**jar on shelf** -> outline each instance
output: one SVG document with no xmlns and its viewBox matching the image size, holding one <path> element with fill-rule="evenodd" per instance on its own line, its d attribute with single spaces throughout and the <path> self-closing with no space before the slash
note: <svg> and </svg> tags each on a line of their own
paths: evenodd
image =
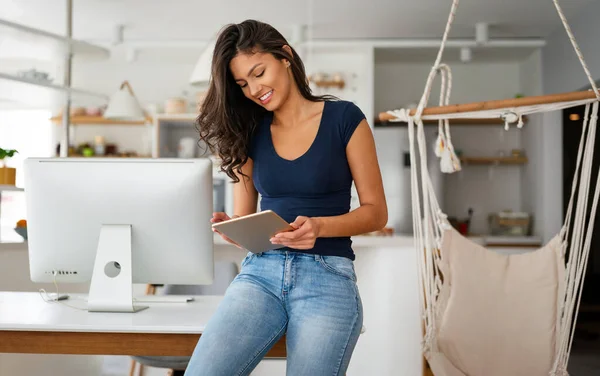
<svg viewBox="0 0 600 376">
<path fill-rule="evenodd" d="M 171 98 L 166 101 L 165 109 L 165 113 L 168 114 L 182 114 L 187 112 L 187 103 L 186 99 L 182 98 Z"/>
<path fill-rule="evenodd" d="M 101 156 L 105 155 L 105 141 L 103 136 L 95 136 L 95 142 L 94 149 L 95 155 Z"/>
</svg>

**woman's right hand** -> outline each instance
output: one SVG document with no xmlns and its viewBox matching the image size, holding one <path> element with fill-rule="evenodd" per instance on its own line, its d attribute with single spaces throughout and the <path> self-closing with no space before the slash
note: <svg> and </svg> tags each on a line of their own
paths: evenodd
<svg viewBox="0 0 600 376">
<path fill-rule="evenodd" d="M 215 212 L 214 214 L 213 212 L 213 216 L 211 219 L 211 223 L 216 223 L 223 222 L 237 217 L 239 216 L 234 215 L 233 217 L 229 217 L 226 213 L 222 212 Z M 232 244 L 241 249 L 242 247 L 234 241 L 217 230 L 218 229 L 212 228 L 213 232 L 218 233 L 223 239 L 231 244 Z"/>
</svg>

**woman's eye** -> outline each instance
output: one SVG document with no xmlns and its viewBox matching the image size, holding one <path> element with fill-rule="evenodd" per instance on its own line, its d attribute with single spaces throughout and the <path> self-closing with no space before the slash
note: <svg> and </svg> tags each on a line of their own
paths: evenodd
<svg viewBox="0 0 600 376">
<path fill-rule="evenodd" d="M 256 75 L 256 77 L 260 77 L 263 76 L 263 75 L 265 71 L 263 70 L 262 72 Z"/>
<path fill-rule="evenodd" d="M 244 88 L 248 85 L 246 84 L 240 84 L 241 89 L 242 88 Z"/>
</svg>

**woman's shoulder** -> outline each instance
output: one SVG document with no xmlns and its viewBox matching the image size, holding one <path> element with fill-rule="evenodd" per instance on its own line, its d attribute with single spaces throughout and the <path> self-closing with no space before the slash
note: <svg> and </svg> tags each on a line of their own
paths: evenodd
<svg viewBox="0 0 600 376">
<path fill-rule="evenodd" d="M 353 102 L 348 100 L 344 100 L 338 99 L 340 100 L 325 100 L 328 104 L 328 106 L 333 108 L 341 113 L 344 113 L 350 111 L 357 111 L 357 110 L 362 112 L 358 106 Z"/>
<path fill-rule="evenodd" d="M 328 117 L 333 117 L 339 119 L 341 124 L 344 124 L 352 126 L 361 121 L 366 117 L 363 112 L 354 102 L 346 100 L 335 100 L 333 101 L 328 101 Z"/>
<path fill-rule="evenodd" d="M 365 117 L 365 116 L 361 109 L 353 102 L 345 100 L 337 100 L 333 101 L 329 101 L 327 110 L 328 114 L 327 116 L 330 120 L 334 120 L 333 123 L 337 124 L 338 133 L 346 146 L 350 138 L 358 126 Z"/>
</svg>

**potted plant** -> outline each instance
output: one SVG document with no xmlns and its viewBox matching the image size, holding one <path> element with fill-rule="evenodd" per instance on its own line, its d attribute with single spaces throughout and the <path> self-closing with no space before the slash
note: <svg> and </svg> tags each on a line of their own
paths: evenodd
<svg viewBox="0 0 600 376">
<path fill-rule="evenodd" d="M 0 185 L 15 185 L 16 181 L 16 168 L 11 168 L 6 166 L 6 158 L 13 157 L 15 153 L 18 153 L 17 150 L 11 149 L 4 149 L 0 148 L 0 159 L 1 163 L 0 170 Z"/>
</svg>

